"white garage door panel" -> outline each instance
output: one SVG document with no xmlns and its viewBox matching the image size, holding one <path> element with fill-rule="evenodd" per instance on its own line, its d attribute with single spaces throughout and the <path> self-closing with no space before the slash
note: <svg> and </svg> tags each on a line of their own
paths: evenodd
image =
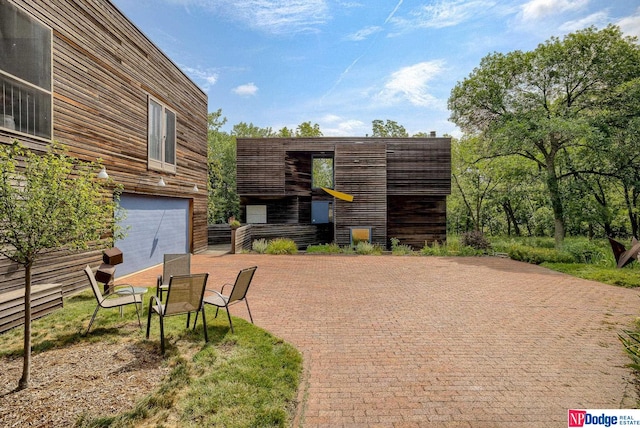
<svg viewBox="0 0 640 428">
<path fill-rule="evenodd" d="M 187 199 L 153 197 L 134 195 L 122 195 L 120 202 L 122 207 L 126 210 L 126 218 L 122 223 L 123 228 L 128 228 L 126 237 L 115 244 L 123 253 L 123 264 L 117 265 L 116 272 L 117 277 L 138 271 L 142 269 L 162 263 L 164 253 L 184 253 L 189 251 L 188 247 L 189 203 Z"/>
</svg>

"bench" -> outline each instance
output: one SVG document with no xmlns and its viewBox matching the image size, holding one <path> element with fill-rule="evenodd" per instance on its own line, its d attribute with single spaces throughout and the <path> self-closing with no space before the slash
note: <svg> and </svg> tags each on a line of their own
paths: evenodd
<svg viewBox="0 0 640 428">
<path fill-rule="evenodd" d="M 50 313 L 59 308 L 63 308 L 62 284 L 40 284 L 32 286 L 31 296 L 32 320 L 39 318 Z M 20 289 L 3 293 L 0 293 L 0 333 L 24 324 L 24 289 Z"/>
</svg>

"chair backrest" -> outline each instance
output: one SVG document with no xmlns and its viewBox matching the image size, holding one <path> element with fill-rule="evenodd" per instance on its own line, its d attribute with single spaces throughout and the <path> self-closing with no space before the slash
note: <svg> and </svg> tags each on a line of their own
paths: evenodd
<svg viewBox="0 0 640 428">
<path fill-rule="evenodd" d="M 190 275 L 190 259 L 191 253 L 185 253 L 181 254 L 164 254 L 163 275 L 163 283 L 168 284 L 171 276 L 186 275 Z"/>
<path fill-rule="evenodd" d="M 233 289 L 229 297 L 229 303 L 234 301 L 241 300 L 245 298 L 253 277 L 256 270 L 257 266 L 248 268 L 242 269 L 239 273 L 234 284 Z"/>
<path fill-rule="evenodd" d="M 200 273 L 202 274 L 178 275 L 170 278 L 164 312 L 164 316 L 177 315 L 200 310 L 202 306 L 202 302 L 208 277 L 208 273 Z"/>
<path fill-rule="evenodd" d="M 104 298 L 95 278 L 95 276 L 90 266 L 88 265 L 87 265 L 84 270 L 90 283 L 91 287 L 98 302 L 102 302 Z"/>
</svg>

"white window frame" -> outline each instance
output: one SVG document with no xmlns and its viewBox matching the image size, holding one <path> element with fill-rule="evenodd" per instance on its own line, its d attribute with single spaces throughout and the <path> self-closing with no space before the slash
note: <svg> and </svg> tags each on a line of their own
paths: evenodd
<svg viewBox="0 0 640 428">
<path fill-rule="evenodd" d="M 175 111 L 153 97 L 149 96 L 148 99 L 148 168 L 154 170 L 175 173 L 177 161 L 176 154 L 177 138 L 176 134 L 177 116 Z M 152 110 L 154 104 L 160 108 L 159 139 L 160 148 L 158 159 L 153 153 L 154 145 L 152 141 L 154 124 Z M 167 149 L 167 137 L 170 136 L 173 142 L 172 154 L 173 162 L 167 159 L 166 155 Z M 172 135 L 168 135 L 167 130 L 167 113 L 173 114 L 173 131 Z"/>
<path fill-rule="evenodd" d="M 53 33 L 51 28 L 23 9 L 5 0 L 2 2 L 15 8 L 33 24 L 39 26 L 49 33 L 49 86 L 45 87 L 30 82 L 17 75 L 11 73 L 4 69 L 0 69 L 0 98 L 5 99 L 8 95 L 10 99 L 11 109 L 4 103 L 0 103 L 0 128 L 6 131 L 48 141 L 51 141 L 53 133 L 53 43 Z M 34 100 L 32 93 L 39 93 L 48 105 L 48 127 L 41 127 L 35 128 L 35 119 L 36 115 L 35 108 L 28 99 Z"/>
</svg>

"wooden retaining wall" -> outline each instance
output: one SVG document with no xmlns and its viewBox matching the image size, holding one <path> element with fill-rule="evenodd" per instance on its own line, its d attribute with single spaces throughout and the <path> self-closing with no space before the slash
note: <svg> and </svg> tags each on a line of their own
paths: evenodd
<svg viewBox="0 0 640 428">
<path fill-rule="evenodd" d="M 63 308 L 63 300 L 61 284 L 42 284 L 32 286 L 31 299 L 32 315 L 32 319 L 36 319 L 48 314 L 59 308 Z M 24 290 L 20 289 L 0 294 L 0 333 L 24 324 L 24 313 L 25 309 L 24 300 Z"/>
</svg>

